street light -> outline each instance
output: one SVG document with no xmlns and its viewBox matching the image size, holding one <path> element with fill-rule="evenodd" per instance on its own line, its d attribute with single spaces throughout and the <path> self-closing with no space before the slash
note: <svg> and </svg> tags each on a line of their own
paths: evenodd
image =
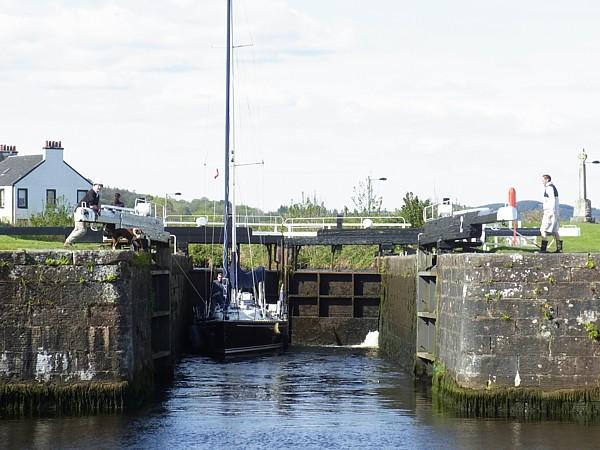
<svg viewBox="0 0 600 450">
<path fill-rule="evenodd" d="M 372 186 L 372 182 L 375 181 L 385 181 L 388 179 L 385 177 L 373 178 L 369 176 L 367 178 L 367 214 L 370 215 L 371 211 L 371 207 L 372 193 L 373 191 Z"/>
<path fill-rule="evenodd" d="M 166 220 L 167 214 L 166 216 L 167 208 L 167 202 L 170 197 L 175 196 L 179 196 L 183 195 L 179 192 L 174 192 L 176 193 L 166 193 L 165 196 L 165 200 L 163 206 L 163 222 L 166 226 Z"/>
</svg>

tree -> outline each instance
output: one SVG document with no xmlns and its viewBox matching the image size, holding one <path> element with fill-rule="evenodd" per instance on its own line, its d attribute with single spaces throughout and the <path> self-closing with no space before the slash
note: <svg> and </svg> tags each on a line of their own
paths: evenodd
<svg viewBox="0 0 600 450">
<path fill-rule="evenodd" d="M 287 207 L 280 207 L 279 210 L 285 217 L 320 217 L 328 215 L 328 211 L 323 202 L 319 203 L 316 197 L 312 200 L 309 198 L 303 199 L 303 202 L 293 203 Z"/>
<path fill-rule="evenodd" d="M 373 181 L 378 180 L 385 181 L 385 177 L 374 179 L 368 176 L 365 181 L 359 181 L 359 184 L 353 188 L 354 196 L 352 196 L 352 201 L 355 206 L 355 213 L 362 214 L 369 214 L 373 212 L 379 213 L 381 211 L 382 201 L 382 196 L 375 194 L 373 187 Z"/>
<path fill-rule="evenodd" d="M 423 218 L 423 209 L 431 204 L 430 200 L 421 201 L 418 197 L 411 192 L 407 192 L 403 199 L 404 204 L 400 210 L 400 215 L 408 222 L 414 227 L 418 228 L 422 226 L 424 221 Z"/>
</svg>

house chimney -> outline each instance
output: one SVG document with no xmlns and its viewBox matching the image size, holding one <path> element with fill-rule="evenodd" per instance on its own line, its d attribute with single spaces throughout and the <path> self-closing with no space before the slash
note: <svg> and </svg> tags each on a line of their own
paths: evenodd
<svg viewBox="0 0 600 450">
<path fill-rule="evenodd" d="M 16 150 L 16 146 L 12 145 L 8 145 L 0 144 L 0 161 L 2 161 L 8 157 L 11 156 L 15 156 L 19 153 Z"/>
<path fill-rule="evenodd" d="M 45 141 L 45 146 L 42 148 L 47 149 L 63 149 L 61 141 Z"/>
<path fill-rule="evenodd" d="M 61 141 L 45 141 L 45 145 L 43 148 L 43 159 L 46 161 L 59 162 L 63 162 L 63 150 Z"/>
</svg>

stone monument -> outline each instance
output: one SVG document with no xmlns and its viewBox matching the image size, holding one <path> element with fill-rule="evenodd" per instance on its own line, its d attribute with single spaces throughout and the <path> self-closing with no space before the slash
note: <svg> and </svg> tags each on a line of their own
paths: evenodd
<svg viewBox="0 0 600 450">
<path fill-rule="evenodd" d="M 586 165 L 587 155 L 584 148 L 579 155 L 579 196 L 575 205 L 572 221 L 575 222 L 593 222 L 591 202 L 587 197 L 586 184 Z"/>
</svg>

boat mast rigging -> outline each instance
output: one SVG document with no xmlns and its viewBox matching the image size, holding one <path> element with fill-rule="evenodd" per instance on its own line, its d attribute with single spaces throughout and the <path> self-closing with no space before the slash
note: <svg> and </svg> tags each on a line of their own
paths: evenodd
<svg viewBox="0 0 600 450">
<path fill-rule="evenodd" d="M 232 135 L 232 85 L 233 81 L 232 64 L 233 41 L 232 12 L 232 0 L 227 0 L 227 22 L 226 55 L 226 92 L 225 99 L 226 103 L 225 114 L 225 167 L 224 182 L 225 186 L 224 199 L 224 231 L 223 264 L 224 278 L 229 279 L 231 290 L 231 297 L 235 302 L 237 290 L 237 271 L 238 267 L 236 223 L 235 180 L 235 153 L 233 147 L 234 143 Z M 231 215 L 229 209 L 229 182 L 230 168 L 231 166 L 232 188 Z M 231 224 L 231 244 L 229 244 L 229 224 Z"/>
<path fill-rule="evenodd" d="M 240 164 L 236 164 L 235 151 L 235 126 L 234 93 L 233 54 L 234 48 L 252 46 L 252 44 L 243 44 L 237 46 L 233 44 L 233 21 L 232 6 L 233 0 L 227 0 L 227 31 L 226 54 L 226 91 L 225 100 L 226 104 L 225 113 L 225 165 L 224 182 L 225 186 L 224 199 L 224 235 L 223 258 L 223 277 L 228 280 L 230 289 L 230 300 L 237 301 L 238 286 L 238 278 L 239 258 L 237 240 L 236 183 L 236 166 L 264 165 L 264 161 Z M 231 210 L 229 200 L 231 194 Z M 231 192 L 230 189 L 230 174 L 231 176 Z M 231 235 L 228 234 L 231 229 Z"/>
</svg>

